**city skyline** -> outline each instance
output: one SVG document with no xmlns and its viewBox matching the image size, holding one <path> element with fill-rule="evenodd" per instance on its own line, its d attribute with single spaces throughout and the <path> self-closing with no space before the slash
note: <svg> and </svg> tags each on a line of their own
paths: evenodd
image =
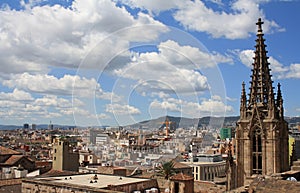
<svg viewBox="0 0 300 193">
<path fill-rule="evenodd" d="M 208 116 L 226 116 L 239 115 L 240 94 L 242 82 L 246 82 L 246 89 L 249 94 L 249 85 L 257 28 L 255 24 L 258 18 L 262 18 L 269 60 L 274 88 L 280 81 L 282 88 L 285 112 L 285 116 L 299 116 L 300 105 L 297 101 L 297 88 L 300 76 L 300 60 L 298 54 L 300 38 L 297 34 L 299 28 L 294 21 L 300 18 L 297 8 L 300 2 L 294 1 L 255 1 L 239 0 L 228 3 L 220 0 L 192 1 L 175 0 L 162 3 L 158 1 L 137 1 L 133 0 L 121 1 L 85 1 L 81 0 L 69 1 L 58 0 L 54 1 L 35 0 L 29 1 L 7 1 L 1 2 L 0 39 L 0 62 L 2 69 L 0 76 L 1 81 L 0 88 L 0 124 L 47 123 L 78 125 L 125 125 L 166 115 L 193 118 Z"/>
</svg>

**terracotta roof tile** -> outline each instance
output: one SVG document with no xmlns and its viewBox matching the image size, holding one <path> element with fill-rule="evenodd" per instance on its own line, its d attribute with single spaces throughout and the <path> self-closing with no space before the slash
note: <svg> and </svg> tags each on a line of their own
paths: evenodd
<svg viewBox="0 0 300 193">
<path fill-rule="evenodd" d="M 18 155 L 23 154 L 19 152 L 2 146 L 0 146 L 0 155 Z"/>
<path fill-rule="evenodd" d="M 178 162 L 174 162 L 174 167 L 175 169 L 186 168 L 192 168 L 188 165 L 183 163 Z"/>
<path fill-rule="evenodd" d="M 11 165 L 13 165 L 17 162 L 22 158 L 25 156 L 21 155 L 11 155 L 13 156 L 9 156 L 11 157 L 5 161 L 4 164 Z"/>
<path fill-rule="evenodd" d="M 1 180 L 0 181 L 0 187 L 4 186 L 17 185 L 22 183 L 22 179 L 3 179 Z M 3 191 L 6 191 L 4 189 L 3 187 Z"/>
<path fill-rule="evenodd" d="M 194 178 L 192 176 L 186 175 L 182 173 L 179 173 L 169 178 L 172 180 L 180 180 L 181 181 L 194 180 Z"/>
</svg>

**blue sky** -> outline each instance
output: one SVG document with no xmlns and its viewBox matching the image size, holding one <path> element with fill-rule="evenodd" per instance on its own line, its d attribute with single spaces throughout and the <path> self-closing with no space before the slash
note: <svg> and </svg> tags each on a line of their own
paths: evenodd
<svg viewBox="0 0 300 193">
<path fill-rule="evenodd" d="M 300 1 L 274 0 L 237 0 L 233 1 L 215 0 L 192 1 L 172 0 L 167 1 L 151 0 L 88 0 L 26 0 L 0 0 L 0 80 L 0 124 L 49 123 L 87 126 L 92 125 L 125 125 L 149 119 L 167 115 L 195 118 L 206 116 L 224 116 L 239 115 L 239 105 L 242 81 L 249 89 L 250 73 L 257 28 L 255 24 L 258 18 L 262 18 L 270 65 L 275 87 L 279 81 L 282 85 L 285 111 L 285 116 L 299 116 L 300 109 L 299 98 L 300 60 L 298 52 L 300 47 L 299 24 L 300 14 L 298 10 Z"/>
</svg>

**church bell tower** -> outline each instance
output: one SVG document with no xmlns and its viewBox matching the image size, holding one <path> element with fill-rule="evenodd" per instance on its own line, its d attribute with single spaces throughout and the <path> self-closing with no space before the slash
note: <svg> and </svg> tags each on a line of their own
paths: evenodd
<svg viewBox="0 0 300 193">
<path fill-rule="evenodd" d="M 236 134 L 237 148 L 237 175 L 238 185 L 241 186 L 245 184 L 247 180 L 255 177 L 258 175 L 269 175 L 289 170 L 288 147 L 288 127 L 287 123 L 284 119 L 284 113 L 283 102 L 280 85 L 278 83 L 276 99 L 275 97 L 273 84 L 271 72 L 269 66 L 265 42 L 262 26 L 263 23 L 260 18 L 256 24 L 258 27 L 255 49 L 254 53 L 255 53 L 250 84 L 250 92 L 248 96 L 246 94 L 244 81 L 242 87 L 240 106 L 240 118 L 237 124 Z"/>
</svg>

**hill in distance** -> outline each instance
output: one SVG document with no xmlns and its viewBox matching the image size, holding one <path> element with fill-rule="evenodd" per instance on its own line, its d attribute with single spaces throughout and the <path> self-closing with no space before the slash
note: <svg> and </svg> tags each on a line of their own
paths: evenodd
<svg viewBox="0 0 300 193">
<path fill-rule="evenodd" d="M 170 127 L 171 129 L 180 128 L 190 128 L 195 127 L 193 128 L 202 127 L 207 127 L 218 128 L 230 126 L 235 126 L 239 118 L 239 116 L 218 117 L 213 117 L 209 116 L 200 118 L 191 118 L 179 117 L 167 116 L 163 116 L 158 118 L 147 120 L 137 123 L 125 126 L 123 127 L 125 128 L 140 129 L 138 128 L 148 129 L 161 128 L 165 126 L 165 121 L 168 119 L 170 123 Z M 0 130 L 10 130 L 19 129 L 23 128 L 23 126 L 13 125 L 0 125 Z M 285 117 L 285 119 L 290 125 L 295 124 L 299 124 L 300 122 L 300 117 Z M 87 128 L 85 127 L 76 126 L 60 125 L 54 125 L 54 128 L 68 129 L 76 127 L 79 128 Z M 49 125 L 45 124 L 40 124 L 36 125 L 37 129 L 47 129 Z M 94 126 L 94 128 L 99 128 L 99 126 Z M 105 126 L 101 126 L 102 128 Z"/>
<path fill-rule="evenodd" d="M 125 128 L 134 128 L 136 129 L 141 128 L 146 129 L 161 128 L 165 126 L 165 122 L 167 119 L 170 123 L 170 128 L 189 128 L 193 127 L 194 128 L 203 127 L 210 126 L 208 127 L 219 128 L 225 126 L 234 126 L 236 122 L 239 118 L 239 116 L 223 117 L 212 117 L 192 118 L 177 117 L 169 116 L 164 116 L 158 118 L 144 121 L 130 125 L 125 126 Z"/>
</svg>

